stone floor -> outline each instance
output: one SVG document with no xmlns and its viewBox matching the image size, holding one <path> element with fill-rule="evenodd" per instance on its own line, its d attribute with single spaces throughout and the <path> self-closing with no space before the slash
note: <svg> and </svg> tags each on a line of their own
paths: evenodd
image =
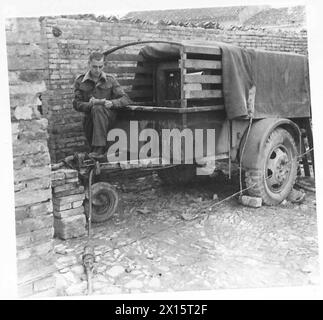
<svg viewBox="0 0 323 320">
<path fill-rule="evenodd" d="M 93 294 L 139 293 L 196 290 L 314 285 L 318 283 L 318 247 L 315 193 L 307 191 L 305 203 L 299 205 L 287 202 L 275 207 L 264 206 L 258 209 L 241 206 L 234 197 L 210 209 L 210 205 L 229 196 L 238 189 L 238 183 L 229 183 L 220 179 L 199 178 L 187 187 L 171 187 L 163 185 L 156 176 L 149 176 L 131 181 L 116 183 L 117 187 L 124 189 L 120 193 L 122 199 L 117 213 L 108 222 L 93 225 L 91 243 L 95 250 L 95 264 L 93 278 Z M 59 270 L 55 275 L 58 296 L 87 295 L 87 282 L 82 263 L 82 252 L 89 239 L 85 237 L 66 241 L 55 239 L 56 266 Z"/>
</svg>

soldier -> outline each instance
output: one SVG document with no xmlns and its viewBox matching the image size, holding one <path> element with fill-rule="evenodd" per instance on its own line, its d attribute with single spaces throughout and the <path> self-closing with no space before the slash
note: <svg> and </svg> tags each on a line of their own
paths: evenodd
<svg viewBox="0 0 323 320">
<path fill-rule="evenodd" d="M 88 67 L 89 67 L 87 72 L 78 76 L 74 84 L 74 89 L 75 97 L 73 101 L 73 108 L 78 111 L 85 113 L 83 124 L 86 138 L 91 148 L 91 156 L 100 158 L 104 154 L 106 147 L 108 130 L 110 130 L 116 118 L 116 111 L 111 109 L 111 107 L 117 108 L 125 106 L 131 103 L 129 98 L 115 78 L 103 72 L 104 62 L 104 55 L 98 52 L 94 52 L 89 56 Z"/>
</svg>

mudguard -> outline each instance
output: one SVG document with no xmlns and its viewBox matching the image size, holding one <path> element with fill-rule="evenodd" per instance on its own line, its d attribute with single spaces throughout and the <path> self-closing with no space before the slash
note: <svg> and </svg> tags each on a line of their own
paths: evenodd
<svg viewBox="0 0 323 320">
<path fill-rule="evenodd" d="M 257 163 L 263 149 L 265 143 L 271 133 L 278 127 L 286 129 L 293 137 L 295 141 L 296 145 L 300 145 L 301 137 L 301 132 L 298 126 L 292 121 L 288 119 L 280 118 L 267 118 L 265 119 L 257 120 L 252 124 L 248 138 L 244 150 L 243 155 L 241 155 L 243 147 L 245 143 L 248 129 L 245 130 L 244 136 L 240 143 L 239 154 L 240 159 L 242 158 L 242 164 L 243 168 L 254 169 L 258 169 L 254 166 Z"/>
</svg>

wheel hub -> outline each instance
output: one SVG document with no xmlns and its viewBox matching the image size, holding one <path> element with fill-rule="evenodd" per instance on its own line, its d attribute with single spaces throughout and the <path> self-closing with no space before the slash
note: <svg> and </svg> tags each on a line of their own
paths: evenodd
<svg viewBox="0 0 323 320">
<path fill-rule="evenodd" d="M 93 197 L 92 202 L 92 203 L 96 208 L 96 209 L 98 212 L 98 214 L 104 214 L 106 210 L 110 209 L 111 205 L 109 198 L 109 195 L 105 192 L 101 190 Z"/>
<path fill-rule="evenodd" d="M 290 173 L 291 167 L 291 163 L 290 163 L 287 151 L 284 146 L 281 145 L 273 149 L 267 162 L 266 172 L 266 176 L 267 184 L 270 189 L 275 192 L 279 192 L 282 188 L 288 179 Z"/>
</svg>

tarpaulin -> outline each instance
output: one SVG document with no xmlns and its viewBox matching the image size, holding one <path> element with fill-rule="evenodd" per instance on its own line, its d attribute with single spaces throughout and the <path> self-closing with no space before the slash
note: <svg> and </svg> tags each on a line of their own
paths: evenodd
<svg viewBox="0 0 323 320">
<path fill-rule="evenodd" d="M 155 43 L 157 44 L 148 45 L 142 48 L 139 53 L 145 60 L 150 61 L 162 61 L 179 59 L 180 57 L 180 45 L 164 43 Z"/>
<path fill-rule="evenodd" d="M 275 117 L 303 117 L 310 116 L 310 99 L 308 65 L 307 57 L 302 55 L 290 53 L 265 51 L 250 49 L 246 49 L 226 44 L 218 43 L 222 50 L 223 80 L 223 85 L 224 101 L 227 114 L 230 119 L 248 115 L 248 111 L 250 95 L 254 92 L 250 89 L 255 88 L 254 114 L 254 118 Z"/>
<path fill-rule="evenodd" d="M 233 119 L 243 117 L 248 117 L 251 113 L 255 118 L 274 117 L 305 117 L 310 116 L 310 100 L 308 66 L 307 57 L 298 54 L 247 49 L 220 42 L 213 42 L 209 44 L 200 42 L 197 44 L 206 47 L 221 48 L 222 54 L 222 77 L 224 104 L 228 119 Z M 185 45 L 185 41 L 177 46 L 173 44 L 152 44 L 141 49 L 140 54 L 147 60 L 162 61 L 176 59 L 180 58 L 180 45 Z M 197 42 L 187 42 L 187 44 L 193 45 Z"/>
</svg>

